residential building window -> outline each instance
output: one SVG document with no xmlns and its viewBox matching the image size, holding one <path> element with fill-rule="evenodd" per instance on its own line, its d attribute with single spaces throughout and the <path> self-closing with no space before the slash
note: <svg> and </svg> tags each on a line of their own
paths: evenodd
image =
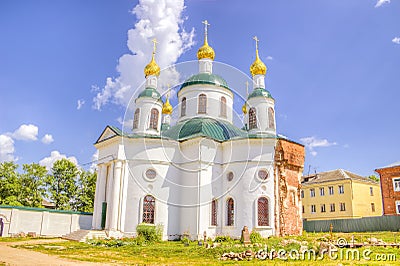
<svg viewBox="0 0 400 266">
<path fill-rule="evenodd" d="M 253 106 L 251 109 L 250 107 L 249 114 L 249 129 L 252 129 L 257 128 L 257 123 L 256 110 Z"/>
<path fill-rule="evenodd" d="M 344 194 L 344 186 L 343 185 L 339 185 L 338 188 L 339 194 Z"/>
<path fill-rule="evenodd" d="M 311 213 L 315 213 L 316 211 L 316 206 L 315 205 L 311 205 Z"/>
<path fill-rule="evenodd" d="M 374 195 L 373 188 L 374 187 L 370 187 L 370 196 L 373 196 Z"/>
<path fill-rule="evenodd" d="M 257 204 L 258 208 L 258 226 L 269 226 L 269 214 L 268 199 L 265 197 L 260 197 L 258 200 Z"/>
<path fill-rule="evenodd" d="M 326 212 L 326 209 L 325 204 L 321 204 L 321 212 L 324 213 Z"/>
<path fill-rule="evenodd" d="M 310 197 L 315 197 L 315 189 L 313 188 L 311 189 L 310 190 Z"/>
<path fill-rule="evenodd" d="M 325 194 L 324 188 L 320 188 L 320 196 L 324 196 Z"/>
<path fill-rule="evenodd" d="M 211 203 L 211 224 L 212 226 L 216 226 L 217 224 L 217 202 L 214 198 Z"/>
<path fill-rule="evenodd" d="M 137 129 L 138 127 L 139 122 L 140 110 L 138 107 L 135 111 L 134 115 L 133 128 L 133 129 Z"/>
<path fill-rule="evenodd" d="M 233 226 L 234 224 L 234 200 L 231 198 L 230 197 L 227 201 L 227 226 Z"/>
<path fill-rule="evenodd" d="M 185 116 L 186 114 L 186 97 L 183 97 L 181 103 L 181 116 Z"/>
<path fill-rule="evenodd" d="M 330 205 L 330 212 L 335 212 L 335 204 L 333 203 L 331 204 Z"/>
<path fill-rule="evenodd" d="M 301 198 L 304 198 L 304 190 L 301 190 Z"/>
<path fill-rule="evenodd" d="M 201 114 L 206 114 L 207 106 L 207 96 L 204 94 L 200 94 L 198 100 L 198 113 Z"/>
<path fill-rule="evenodd" d="M 394 191 L 400 191 L 400 178 L 393 178 L 393 185 Z"/>
<path fill-rule="evenodd" d="M 227 117 L 226 99 L 225 97 L 221 97 L 220 102 L 220 113 L 221 117 Z"/>
<path fill-rule="evenodd" d="M 155 210 L 155 199 L 153 196 L 147 195 L 144 197 L 143 204 L 143 218 L 142 222 L 145 223 L 154 224 Z"/>
<path fill-rule="evenodd" d="M 345 203 L 340 203 L 340 211 L 345 211 L 346 210 L 345 205 Z"/>
<path fill-rule="evenodd" d="M 396 213 L 399 214 L 400 214 L 400 201 L 396 201 L 395 204 L 396 202 Z"/>
<path fill-rule="evenodd" d="M 305 213 L 305 209 L 303 204 L 302 207 L 302 213 Z"/>
<path fill-rule="evenodd" d="M 371 203 L 371 211 L 374 212 L 375 212 L 375 204 L 373 203 Z"/>
<path fill-rule="evenodd" d="M 158 129 L 158 125 L 159 111 L 155 108 L 153 108 L 152 110 L 151 108 L 150 124 L 150 128 L 153 129 L 157 130 Z"/>
<path fill-rule="evenodd" d="M 268 116 L 269 124 L 269 128 L 274 129 L 275 129 L 274 115 L 274 111 L 272 107 L 269 107 L 268 110 Z"/>
<path fill-rule="evenodd" d="M 334 190 L 333 186 L 329 186 L 328 189 L 329 191 L 329 195 L 333 195 L 334 194 Z"/>
</svg>

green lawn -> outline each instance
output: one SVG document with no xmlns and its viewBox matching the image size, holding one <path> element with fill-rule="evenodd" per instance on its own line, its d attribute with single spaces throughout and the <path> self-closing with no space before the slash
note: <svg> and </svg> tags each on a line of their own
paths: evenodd
<svg viewBox="0 0 400 266">
<path fill-rule="evenodd" d="M 166 265 L 177 264 L 196 264 L 200 265 L 221 264 L 231 264 L 264 265 L 268 263 L 276 265 L 294 264 L 297 265 L 338 265 L 338 263 L 345 265 L 352 265 L 356 264 L 367 265 L 397 265 L 400 261 L 400 248 L 366 247 L 354 250 L 341 249 L 335 254 L 338 258 L 332 259 L 325 255 L 323 259 L 318 259 L 318 254 L 315 260 L 289 259 L 287 262 L 280 259 L 268 260 L 253 259 L 252 261 L 222 261 L 218 260 L 223 253 L 232 251 L 239 252 L 249 249 L 242 246 L 238 246 L 238 241 L 222 243 L 221 247 L 207 249 L 203 247 L 199 247 L 196 242 L 191 242 L 189 246 L 185 246 L 181 241 L 170 241 L 145 245 L 147 246 L 130 245 L 115 247 L 94 246 L 90 244 L 74 242 L 65 242 L 46 244 L 24 245 L 18 247 L 31 249 L 45 253 L 76 260 L 108 263 L 131 264 L 162 264 Z M 293 243 L 285 245 L 285 240 L 292 239 L 300 241 L 307 241 L 308 247 L 317 247 L 320 241 L 330 238 L 329 234 L 323 233 L 304 233 L 304 236 L 279 238 L 273 237 L 264 241 L 270 250 L 272 248 L 276 249 L 283 248 L 288 251 L 292 249 L 298 250 L 300 245 Z M 343 236 L 349 243 L 353 235 L 355 239 L 365 240 L 370 237 L 374 237 L 389 242 L 400 241 L 400 233 L 385 232 L 373 233 L 358 233 L 350 234 L 334 233 L 334 240 Z M 351 258 L 354 252 L 355 256 L 360 253 L 360 260 Z M 368 249 L 366 253 L 370 260 L 364 259 L 362 255 Z M 261 247 L 252 247 L 251 249 L 256 252 Z M 376 260 L 380 258 L 385 259 L 385 262 Z M 348 253 L 348 259 L 345 258 Z"/>
</svg>

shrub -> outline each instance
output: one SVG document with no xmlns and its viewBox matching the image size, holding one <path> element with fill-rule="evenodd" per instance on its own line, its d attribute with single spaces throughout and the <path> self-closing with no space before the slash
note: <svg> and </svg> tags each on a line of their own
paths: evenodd
<svg viewBox="0 0 400 266">
<path fill-rule="evenodd" d="M 142 237 L 144 238 L 146 242 L 150 242 L 150 243 L 154 242 L 158 242 L 161 241 L 162 237 L 162 227 L 159 225 L 156 226 L 148 224 L 138 224 L 136 228 L 137 235 L 138 237 Z"/>
<path fill-rule="evenodd" d="M 216 236 L 214 242 L 233 242 L 233 239 L 229 236 Z"/>
<path fill-rule="evenodd" d="M 253 231 L 250 233 L 250 237 L 251 243 L 259 243 L 263 242 L 263 239 L 261 235 L 259 235 L 261 234 L 255 231 Z"/>
</svg>

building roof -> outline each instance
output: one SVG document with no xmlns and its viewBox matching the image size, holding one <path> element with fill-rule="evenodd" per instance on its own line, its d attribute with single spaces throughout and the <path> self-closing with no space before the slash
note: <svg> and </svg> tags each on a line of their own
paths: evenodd
<svg viewBox="0 0 400 266">
<path fill-rule="evenodd" d="M 343 169 L 338 169 L 336 170 L 328 171 L 305 176 L 304 175 L 301 179 L 301 183 L 304 184 L 314 184 L 328 182 L 342 180 L 351 180 L 365 182 L 376 184 L 378 184 L 379 183 L 369 178 L 358 175 Z"/>
<path fill-rule="evenodd" d="M 389 165 L 382 167 L 377 168 L 376 170 L 381 169 L 387 168 L 396 167 L 400 166 L 400 161 L 396 162 L 395 162 Z"/>
<path fill-rule="evenodd" d="M 269 98 L 273 99 L 273 98 L 270 93 L 271 92 L 269 92 L 264 88 L 255 88 L 252 93 L 248 96 L 248 99 L 255 97 L 262 97 Z"/>
<path fill-rule="evenodd" d="M 180 89 L 181 90 L 186 87 L 192 85 L 202 84 L 206 84 L 218 86 L 230 90 L 226 81 L 220 76 L 215 74 L 205 73 L 200 73 L 192 76 L 185 81 L 182 85 Z"/>
<path fill-rule="evenodd" d="M 161 96 L 159 92 L 154 88 L 148 87 L 146 87 L 138 96 L 137 98 L 146 97 L 152 98 L 157 100 L 160 101 L 161 101 Z"/>
</svg>

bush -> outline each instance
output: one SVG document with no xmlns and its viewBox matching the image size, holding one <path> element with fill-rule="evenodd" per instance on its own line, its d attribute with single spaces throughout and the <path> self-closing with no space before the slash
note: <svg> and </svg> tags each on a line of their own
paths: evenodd
<svg viewBox="0 0 400 266">
<path fill-rule="evenodd" d="M 261 234 L 255 231 L 253 231 L 250 233 L 250 237 L 251 243 L 259 243 L 263 242 L 263 239 L 261 235 L 259 235 Z"/>
<path fill-rule="evenodd" d="M 146 242 L 150 242 L 150 243 L 154 242 L 158 242 L 161 241 L 162 237 L 162 227 L 159 225 L 156 226 L 148 224 L 138 224 L 136 228 L 137 235 L 138 237 L 142 237 L 144 238 Z"/>
<path fill-rule="evenodd" d="M 233 242 L 233 239 L 229 236 L 216 236 L 214 242 Z"/>
</svg>

